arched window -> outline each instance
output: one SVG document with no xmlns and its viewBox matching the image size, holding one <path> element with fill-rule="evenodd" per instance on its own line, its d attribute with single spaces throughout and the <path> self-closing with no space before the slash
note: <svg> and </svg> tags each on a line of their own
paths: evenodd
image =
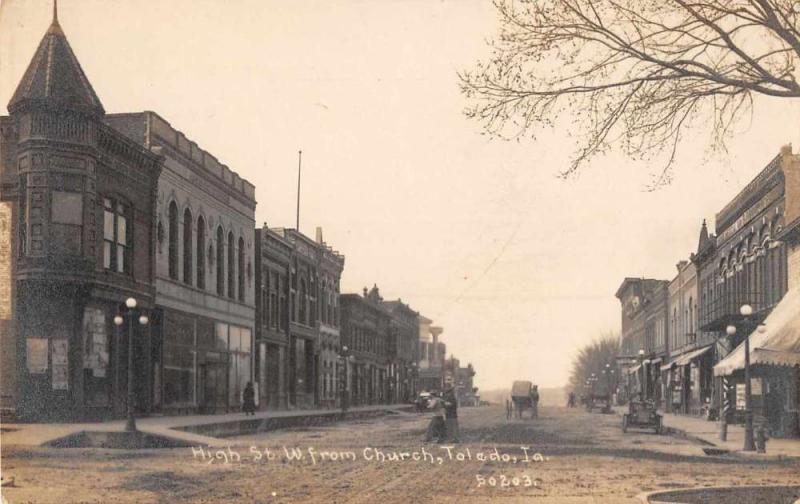
<svg viewBox="0 0 800 504">
<path fill-rule="evenodd" d="M 224 280 L 224 235 L 222 227 L 220 225 L 217 229 L 216 238 L 216 291 L 218 296 L 224 296 L 225 291 L 224 288 L 225 283 Z"/>
<path fill-rule="evenodd" d="M 197 253 L 197 262 L 196 266 L 197 278 L 197 287 L 200 289 L 205 289 L 205 238 L 206 226 L 204 218 L 202 216 L 198 216 L 197 225 L 197 243 L 196 247 Z"/>
<path fill-rule="evenodd" d="M 239 301 L 244 301 L 245 295 L 245 283 L 244 279 L 245 273 L 245 252 L 244 250 L 245 246 L 244 241 L 241 236 L 238 241 L 238 297 Z"/>
<path fill-rule="evenodd" d="M 169 205 L 168 226 L 168 272 L 171 279 L 178 279 L 178 209 L 176 204 L 173 200 Z"/>
<path fill-rule="evenodd" d="M 693 299 L 691 296 L 689 299 L 689 332 L 690 334 L 694 334 L 694 310 Z"/>
<path fill-rule="evenodd" d="M 193 220 L 190 209 L 188 208 L 184 210 L 183 223 L 183 282 L 190 285 L 192 284 L 192 275 L 193 271 L 192 266 L 192 232 Z"/>
<path fill-rule="evenodd" d="M 235 264 L 235 247 L 234 236 L 232 232 L 229 232 L 228 237 L 228 251 L 227 249 L 228 256 L 227 260 L 228 268 L 228 297 L 234 299 L 235 297 L 235 270 L 234 272 Z"/>
</svg>

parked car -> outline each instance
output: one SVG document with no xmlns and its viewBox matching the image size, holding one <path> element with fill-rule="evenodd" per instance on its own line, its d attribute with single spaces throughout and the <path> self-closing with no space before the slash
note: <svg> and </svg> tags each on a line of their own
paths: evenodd
<svg viewBox="0 0 800 504">
<path fill-rule="evenodd" d="M 427 408 L 432 395 L 431 393 L 424 391 L 420 392 L 416 400 L 415 399 L 416 410 L 419 412 L 425 411 Z"/>
</svg>

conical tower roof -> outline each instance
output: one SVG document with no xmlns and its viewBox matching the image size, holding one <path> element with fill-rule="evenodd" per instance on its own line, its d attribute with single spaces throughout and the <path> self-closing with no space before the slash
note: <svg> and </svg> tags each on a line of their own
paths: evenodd
<svg viewBox="0 0 800 504">
<path fill-rule="evenodd" d="M 59 24 L 57 16 L 57 6 L 54 2 L 53 21 L 40 43 L 8 106 L 9 111 L 14 111 L 30 103 L 36 103 L 82 111 L 97 115 L 105 114 L 104 108 L 83 71 L 68 42 Z"/>
<path fill-rule="evenodd" d="M 699 253 L 704 250 L 708 245 L 709 240 L 709 236 L 707 228 L 706 220 L 704 219 L 702 223 L 697 249 Z"/>
</svg>

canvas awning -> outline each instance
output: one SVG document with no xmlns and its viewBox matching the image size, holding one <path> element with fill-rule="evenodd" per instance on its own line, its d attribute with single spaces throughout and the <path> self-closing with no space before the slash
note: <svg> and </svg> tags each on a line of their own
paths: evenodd
<svg viewBox="0 0 800 504">
<path fill-rule="evenodd" d="M 800 287 L 796 287 L 786 293 L 783 298 L 764 321 L 764 332 L 754 331 L 750 336 L 750 365 L 796 366 L 800 366 Z M 713 367 L 715 376 L 725 376 L 744 368 L 744 342 Z"/>
<path fill-rule="evenodd" d="M 689 365 L 691 361 L 702 356 L 712 348 L 710 344 L 709 346 L 704 347 L 690 351 L 679 356 L 674 360 L 675 366 L 684 366 Z"/>
<path fill-rule="evenodd" d="M 682 366 L 689 365 L 691 361 L 702 356 L 711 349 L 712 345 L 688 351 L 675 357 L 675 358 L 661 366 L 659 370 L 665 371 L 677 366 Z"/>
</svg>

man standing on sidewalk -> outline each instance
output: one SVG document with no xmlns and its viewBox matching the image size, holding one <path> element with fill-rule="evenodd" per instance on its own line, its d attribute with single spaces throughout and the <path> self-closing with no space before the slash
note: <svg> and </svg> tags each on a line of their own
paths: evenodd
<svg viewBox="0 0 800 504">
<path fill-rule="evenodd" d="M 447 381 L 444 395 L 445 421 L 445 425 L 446 439 L 450 442 L 455 443 L 459 443 L 459 428 L 457 414 L 457 399 L 452 381 Z"/>
</svg>

